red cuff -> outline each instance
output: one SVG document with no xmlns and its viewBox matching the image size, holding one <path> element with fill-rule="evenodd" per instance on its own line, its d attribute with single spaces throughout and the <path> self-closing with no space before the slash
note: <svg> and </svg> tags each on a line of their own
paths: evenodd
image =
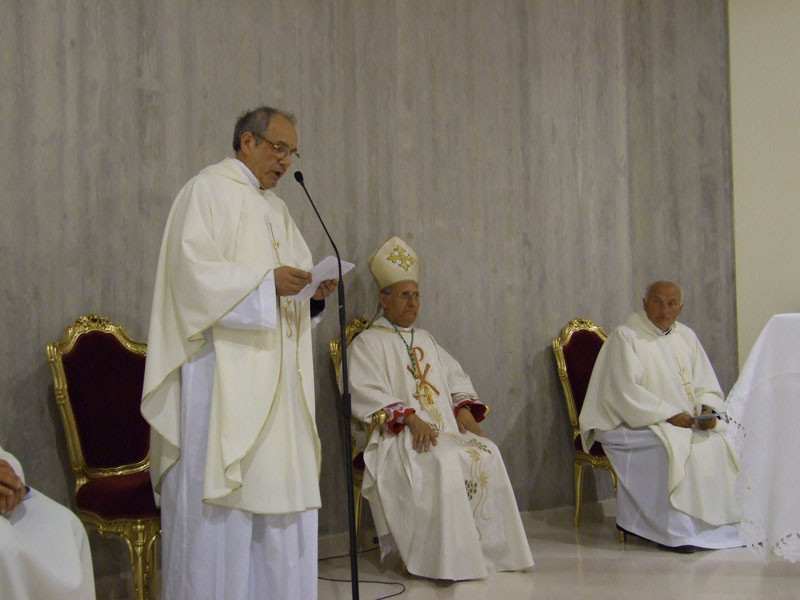
<svg viewBox="0 0 800 600">
<path fill-rule="evenodd" d="M 399 434 L 407 425 L 404 423 L 399 423 L 398 420 L 401 417 L 405 417 L 416 412 L 415 409 L 404 406 L 401 410 L 394 409 L 392 419 L 386 423 L 386 427 L 395 434 Z"/>
<path fill-rule="evenodd" d="M 485 419 L 488 407 L 481 402 L 470 399 L 464 399 L 457 404 L 454 408 L 454 414 L 456 415 L 461 408 L 465 407 L 469 408 L 476 422 L 480 422 Z"/>
</svg>

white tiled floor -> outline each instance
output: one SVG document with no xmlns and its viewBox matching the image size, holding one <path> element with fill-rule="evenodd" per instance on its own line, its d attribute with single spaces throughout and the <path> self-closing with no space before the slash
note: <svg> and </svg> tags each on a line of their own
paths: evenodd
<svg viewBox="0 0 800 600">
<path fill-rule="evenodd" d="M 573 528 L 569 508 L 527 514 L 523 517 L 536 564 L 529 572 L 493 574 L 483 581 L 450 583 L 425 580 L 401 574 L 400 565 L 380 565 L 377 549 L 363 554 L 359 558 L 359 579 L 399 582 L 406 586 L 406 592 L 396 597 L 405 600 L 456 599 L 460 600 L 551 599 L 621 600 L 630 599 L 800 599 L 800 563 L 777 561 L 766 564 L 745 548 L 680 555 L 660 550 L 653 544 L 633 537 L 624 545 L 617 540 L 613 517 L 586 516 L 578 529 Z M 351 597 L 351 583 L 337 583 L 321 580 L 319 584 L 319 600 L 343 600 Z M 347 557 L 320 561 L 319 576 L 348 579 L 351 571 Z M 401 587 L 360 583 L 360 600 L 375 600 L 399 591 Z"/>
</svg>

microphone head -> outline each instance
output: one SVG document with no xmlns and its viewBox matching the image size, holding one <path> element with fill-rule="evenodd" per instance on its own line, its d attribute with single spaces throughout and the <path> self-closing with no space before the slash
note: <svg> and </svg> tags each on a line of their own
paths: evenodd
<svg viewBox="0 0 800 600">
<path fill-rule="evenodd" d="M 299 183 L 302 185 L 304 182 L 304 180 L 302 172 L 298 170 L 294 172 L 294 179 Z"/>
</svg>

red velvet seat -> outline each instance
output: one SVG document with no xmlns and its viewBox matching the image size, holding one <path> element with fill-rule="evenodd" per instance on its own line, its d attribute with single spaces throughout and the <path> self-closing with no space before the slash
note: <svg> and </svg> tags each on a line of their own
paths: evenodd
<svg viewBox="0 0 800 600">
<path fill-rule="evenodd" d="M 160 534 L 160 512 L 155 504 L 149 469 L 149 426 L 140 413 L 146 346 L 130 339 L 123 328 L 95 315 L 87 315 L 77 319 L 65 332 L 60 342 L 47 344 L 47 354 L 54 380 L 54 390 L 66 434 L 70 459 L 76 479 L 75 500 L 79 519 L 102 534 L 123 537 L 129 549 L 137 600 L 155 597 L 154 579 L 156 560 L 156 541 Z"/>
<path fill-rule="evenodd" d="M 159 510 L 155 504 L 149 470 L 119 476 L 90 479 L 76 492 L 76 503 L 79 509 L 91 512 L 107 520 L 148 518 L 159 514 Z"/>
<path fill-rule="evenodd" d="M 552 345 L 573 431 L 575 503 L 574 526 L 578 527 L 582 497 L 582 483 L 584 466 L 608 470 L 612 476 L 615 492 L 617 484 L 616 475 L 600 443 L 596 441 L 587 453 L 582 446 L 578 419 L 584 400 L 593 368 L 601 348 L 607 337 L 603 328 L 586 319 L 578 318 L 570 321 L 562 330 L 560 337 L 553 338 Z"/>
</svg>

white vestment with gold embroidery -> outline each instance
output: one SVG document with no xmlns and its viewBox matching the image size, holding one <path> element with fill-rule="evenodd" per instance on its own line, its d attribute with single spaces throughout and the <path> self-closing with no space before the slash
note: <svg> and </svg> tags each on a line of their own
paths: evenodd
<svg viewBox="0 0 800 600">
<path fill-rule="evenodd" d="M 149 336 L 142 413 L 151 425 L 151 469 L 155 490 L 162 492 L 165 597 L 173 599 L 225 598 L 313 598 L 316 594 L 316 511 L 320 506 L 319 484 L 320 446 L 316 428 L 309 304 L 276 297 L 271 272 L 281 264 L 309 270 L 312 257 L 284 202 L 270 191 L 258 191 L 253 175 L 237 160 L 228 159 L 205 169 L 182 188 L 170 213 L 160 253 Z"/>
<path fill-rule="evenodd" d="M 657 472 L 664 473 L 664 492 L 668 497 L 667 509 L 672 508 L 699 521 L 689 527 L 686 538 L 664 531 L 662 540 L 657 521 L 667 522 L 666 516 L 650 514 L 647 506 L 640 507 L 642 520 L 650 524 L 640 534 L 635 523 L 617 523 L 633 532 L 668 545 L 703 544 L 693 536 L 699 530 L 734 524 L 739 520 L 739 510 L 733 498 L 733 487 L 738 469 L 738 461 L 726 437 L 727 424 L 719 420 L 715 428 L 707 431 L 677 427 L 667 423 L 667 419 L 681 412 L 697 416 L 704 406 L 723 412 L 723 395 L 709 360 L 693 331 L 677 321 L 667 335 L 652 324 L 643 312 L 635 312 L 623 326 L 615 329 L 604 344 L 594 367 L 579 419 L 584 448 L 589 448 L 596 440 L 614 442 L 608 453 L 623 486 L 636 497 L 638 489 L 655 489 L 655 485 L 647 479 Z M 641 472 L 632 466 L 640 463 L 624 450 L 625 440 L 640 448 L 651 447 L 646 437 L 654 434 L 666 452 L 664 465 L 641 465 Z M 705 547 L 722 547 L 739 543 L 735 536 L 725 541 L 716 538 Z M 651 450 L 655 458 L 661 450 L 658 446 Z M 616 445 L 623 451 L 614 452 Z M 614 432 L 610 437 L 603 432 Z"/>
<path fill-rule="evenodd" d="M 531 566 L 533 562 L 512 489 L 498 448 L 491 440 L 469 433 L 460 435 L 453 411 L 453 397 L 460 393 L 478 399 L 470 380 L 457 362 L 425 330 L 415 329 L 413 343 L 422 383 L 413 375 L 407 347 L 386 319 L 382 318 L 350 344 L 350 385 L 354 417 L 366 421 L 381 408 L 401 402 L 439 431 L 438 443 L 429 452 L 418 453 L 413 449 L 410 429 L 406 427 L 397 435 L 387 430 L 375 431 L 364 452 L 365 470 L 362 494 L 368 500 L 384 554 L 396 548 L 410 573 L 429 578 L 457 580 L 483 578 L 491 571 L 516 570 Z M 403 333 L 406 343 L 412 343 L 409 329 Z"/>
</svg>

